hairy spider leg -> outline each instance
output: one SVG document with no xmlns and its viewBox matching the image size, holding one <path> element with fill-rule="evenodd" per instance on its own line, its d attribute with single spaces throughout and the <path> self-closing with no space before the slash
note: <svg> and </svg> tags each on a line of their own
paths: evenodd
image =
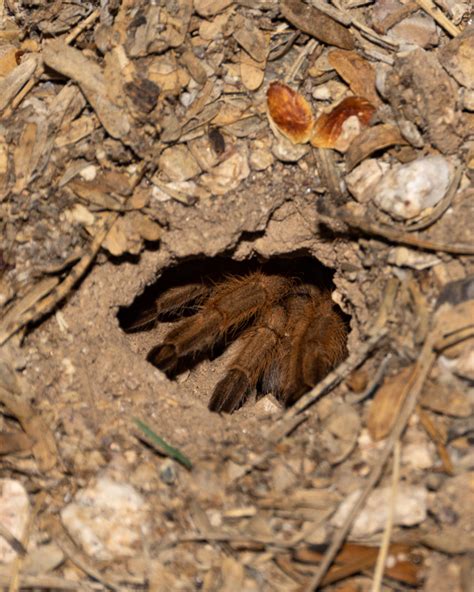
<svg viewBox="0 0 474 592">
<path fill-rule="evenodd" d="M 163 343 L 152 350 L 148 357 L 151 362 L 164 371 L 172 371 L 180 357 L 209 348 L 231 329 L 239 327 L 266 307 L 271 306 L 277 302 L 288 293 L 291 287 L 291 281 L 281 275 L 267 275 L 257 271 L 240 278 L 231 277 L 216 286 L 213 295 L 203 303 L 198 313 L 180 323 L 165 336 Z"/>
<path fill-rule="evenodd" d="M 143 330 L 149 328 L 153 328 L 162 314 L 178 313 L 186 309 L 199 304 L 208 296 L 210 288 L 208 285 L 197 282 L 180 286 L 170 288 L 161 294 L 155 301 L 152 307 L 142 312 L 137 320 L 127 327 L 128 332 Z"/>
<path fill-rule="evenodd" d="M 257 321 L 257 325 L 247 330 L 239 339 L 240 348 L 237 354 L 231 362 L 223 379 L 216 385 L 208 405 L 211 411 L 231 413 L 242 406 L 250 393 L 256 388 L 258 382 L 265 372 L 275 354 L 277 346 L 283 335 L 286 323 L 286 310 L 280 305 L 275 305 L 265 311 Z"/>
<path fill-rule="evenodd" d="M 300 296 L 293 297 L 290 303 L 289 325 L 291 329 L 289 348 L 290 354 L 282 364 L 282 373 L 280 397 L 286 406 L 290 406 L 306 392 L 320 381 L 338 364 L 346 357 L 346 330 L 344 322 L 334 309 L 329 294 L 319 295 L 312 294 L 308 297 Z"/>
</svg>

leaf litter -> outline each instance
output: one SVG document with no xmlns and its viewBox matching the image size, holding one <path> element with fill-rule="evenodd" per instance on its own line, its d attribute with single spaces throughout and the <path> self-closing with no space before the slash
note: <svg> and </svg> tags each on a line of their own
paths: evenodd
<svg viewBox="0 0 474 592">
<path fill-rule="evenodd" d="M 473 524 L 468 501 L 472 493 L 472 295 L 466 287 L 473 278 L 473 59 L 472 8 L 464 1 L 387 2 L 274 0 L 270 2 L 182 0 L 173 3 L 113 2 L 83 4 L 2 2 L 0 14 L 0 224 L 1 460 L 3 477 L 28 493 L 20 534 L 3 524 L 0 533 L 14 562 L 0 565 L 0 581 L 11 589 L 48 589 L 253 590 L 390 589 L 393 581 L 421 590 L 466 590 Z M 305 253 L 334 271 L 333 299 L 350 317 L 349 358 L 287 412 L 268 396 L 228 417 L 208 413 L 205 400 L 225 368 L 220 358 L 211 366 L 207 359 L 172 382 L 145 361 L 145 353 L 159 338 L 155 332 L 124 336 L 115 315 L 169 268 L 188 260 L 211 262 L 220 254 L 238 262 Z M 158 432 L 167 459 L 140 443 L 130 429 L 130 418 L 137 415 Z M 400 171 L 415 171 L 417 195 Z M 373 574 L 380 546 L 386 569 Z M 73 526 L 58 519 L 74 512 L 78 514 Z M 113 495 L 113 510 L 100 496 Z M 193 458 L 190 472 L 179 465 Z"/>
</svg>

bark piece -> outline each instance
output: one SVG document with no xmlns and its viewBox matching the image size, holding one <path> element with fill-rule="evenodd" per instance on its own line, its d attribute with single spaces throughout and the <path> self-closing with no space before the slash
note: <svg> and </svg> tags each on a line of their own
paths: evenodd
<svg viewBox="0 0 474 592">
<path fill-rule="evenodd" d="M 451 154 L 457 150 L 462 140 L 460 129 L 460 113 L 455 86 L 434 55 L 421 49 L 417 49 L 406 55 L 399 56 L 387 78 L 387 97 L 400 124 L 406 119 L 416 125 L 419 130 L 424 131 L 432 145 L 445 154 Z"/>
<path fill-rule="evenodd" d="M 327 44 L 349 50 L 353 49 L 355 45 L 352 34 L 343 26 L 322 12 L 315 8 L 305 4 L 300 0 L 284 0 L 281 4 L 281 11 L 283 15 L 292 25 L 322 42 Z"/>
</svg>

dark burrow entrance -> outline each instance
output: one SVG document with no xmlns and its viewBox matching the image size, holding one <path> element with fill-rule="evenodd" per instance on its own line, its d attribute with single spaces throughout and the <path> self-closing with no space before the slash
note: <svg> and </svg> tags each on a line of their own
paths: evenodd
<svg viewBox="0 0 474 592">
<path fill-rule="evenodd" d="M 216 385 L 209 401 L 209 409 L 219 412 L 233 412 L 244 404 L 251 394 L 263 395 L 271 392 L 285 406 L 291 405 L 323 378 L 347 356 L 346 345 L 349 319 L 331 299 L 333 271 L 314 259 L 307 257 L 286 257 L 238 262 L 223 257 L 190 260 L 168 269 L 129 306 L 120 308 L 118 315 L 121 328 L 127 333 L 157 331 L 156 345 L 149 350 L 147 360 L 163 371 L 172 379 L 194 368 L 204 359 L 217 360 L 235 341 L 235 352 L 227 363 L 223 378 Z M 164 332 L 159 328 L 168 323 Z"/>
</svg>

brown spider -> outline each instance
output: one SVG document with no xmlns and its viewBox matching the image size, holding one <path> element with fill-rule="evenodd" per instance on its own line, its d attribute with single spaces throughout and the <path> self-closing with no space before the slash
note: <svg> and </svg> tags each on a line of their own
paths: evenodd
<svg viewBox="0 0 474 592">
<path fill-rule="evenodd" d="M 284 405 L 289 406 L 317 383 L 346 356 L 346 326 L 331 299 L 329 291 L 298 279 L 290 279 L 282 273 L 270 273 L 259 270 L 240 276 L 229 277 L 213 285 L 193 283 L 167 289 L 155 302 L 155 310 L 133 325 L 132 330 L 143 328 L 163 315 L 178 315 L 186 309 L 193 309 L 196 313 L 182 320 L 166 334 L 162 342 L 150 351 L 147 360 L 168 374 L 173 374 L 183 358 L 205 351 L 232 334 L 238 334 L 239 347 L 236 354 L 229 364 L 224 378 L 216 385 L 209 403 L 209 410 L 231 413 L 243 405 L 250 393 L 259 387 L 263 393 L 272 392 Z"/>
</svg>

